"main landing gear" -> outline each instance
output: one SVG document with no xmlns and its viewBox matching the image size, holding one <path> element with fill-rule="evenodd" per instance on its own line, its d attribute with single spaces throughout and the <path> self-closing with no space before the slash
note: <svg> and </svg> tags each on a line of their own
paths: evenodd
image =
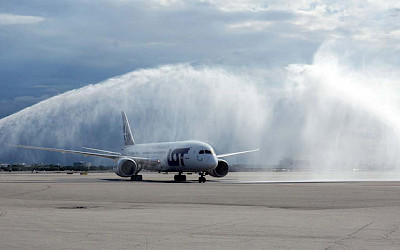
<svg viewBox="0 0 400 250">
<path fill-rule="evenodd" d="M 174 180 L 177 182 L 182 182 L 186 181 L 186 175 L 182 175 L 181 171 L 179 174 L 174 176 Z"/>
<path fill-rule="evenodd" d="M 186 180 L 186 175 L 183 175 L 181 171 L 178 175 L 174 175 L 174 178 L 175 182 L 185 182 Z M 204 172 L 200 172 L 199 175 L 200 175 L 199 178 L 199 183 L 205 183 L 206 181 L 205 174 Z"/>
<path fill-rule="evenodd" d="M 199 179 L 199 183 L 205 183 L 206 181 L 206 177 L 205 179 L 204 174 L 205 173 L 201 172 L 198 174 L 200 175 Z"/>
<path fill-rule="evenodd" d="M 132 176 L 131 177 L 131 181 L 142 181 L 142 175 L 134 175 Z"/>
</svg>

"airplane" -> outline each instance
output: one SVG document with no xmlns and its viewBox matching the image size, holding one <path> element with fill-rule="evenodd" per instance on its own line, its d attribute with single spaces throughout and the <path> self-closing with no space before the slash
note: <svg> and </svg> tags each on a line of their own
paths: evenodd
<svg viewBox="0 0 400 250">
<path fill-rule="evenodd" d="M 56 152 L 78 154 L 86 156 L 93 156 L 106 158 L 114 160 L 116 163 L 113 169 L 116 174 L 121 177 L 130 177 L 132 181 L 142 181 L 142 175 L 137 174 L 143 170 L 160 172 L 174 172 L 179 173 L 173 177 L 176 182 L 182 182 L 186 181 L 186 177 L 183 173 L 199 173 L 199 183 L 206 183 L 205 175 L 220 178 L 226 176 L 229 171 L 229 164 L 224 158 L 231 156 L 258 151 L 258 149 L 244 151 L 217 155 L 212 147 L 208 143 L 192 140 L 184 141 L 142 144 L 136 144 L 125 112 L 122 110 L 123 131 L 125 147 L 123 148 L 121 153 L 105 150 L 87 147 L 81 147 L 90 151 L 82 151 L 21 145 L 13 145 L 15 147 Z"/>
</svg>

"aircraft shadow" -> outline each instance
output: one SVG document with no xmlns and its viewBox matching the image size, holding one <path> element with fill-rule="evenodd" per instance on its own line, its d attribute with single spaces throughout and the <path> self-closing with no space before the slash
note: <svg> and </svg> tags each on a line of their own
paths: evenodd
<svg viewBox="0 0 400 250">
<path fill-rule="evenodd" d="M 128 179 L 100 179 L 103 181 L 123 182 L 137 182 L 154 183 L 198 183 L 198 180 L 191 180 L 187 181 L 177 182 L 173 180 L 148 180 L 136 181 L 132 181 Z M 216 182 L 213 180 L 207 180 L 207 182 Z"/>
</svg>

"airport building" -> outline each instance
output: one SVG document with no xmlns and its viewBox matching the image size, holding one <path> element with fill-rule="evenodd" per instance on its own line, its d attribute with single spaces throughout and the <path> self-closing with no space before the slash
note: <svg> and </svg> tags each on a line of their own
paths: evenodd
<svg viewBox="0 0 400 250">
<path fill-rule="evenodd" d="M 0 164 L 0 171 L 9 171 L 10 169 L 10 165 L 9 164 L 1 163 Z"/>
<path fill-rule="evenodd" d="M 91 166 L 91 162 L 87 162 L 82 161 L 78 162 L 75 162 L 74 161 L 73 166 L 80 169 L 85 169 L 89 170 Z"/>
</svg>

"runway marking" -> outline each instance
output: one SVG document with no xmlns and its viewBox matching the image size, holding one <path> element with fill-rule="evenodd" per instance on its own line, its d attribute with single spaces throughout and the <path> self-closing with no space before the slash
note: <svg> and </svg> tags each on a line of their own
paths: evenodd
<svg viewBox="0 0 400 250">
<path fill-rule="evenodd" d="M 399 229 L 399 225 L 397 224 L 398 225 L 394 225 L 392 229 L 381 238 L 383 239 L 388 239 L 390 235 L 397 231 Z"/>
<path fill-rule="evenodd" d="M 36 190 L 25 192 L 15 194 L 3 196 L 1 197 L 12 197 L 22 195 L 34 193 L 44 191 L 50 188 L 50 185 L 46 185 L 46 186 L 47 187 Z"/>
<path fill-rule="evenodd" d="M 351 233 L 346 237 L 334 242 L 334 244 L 324 249 L 327 250 L 331 248 L 336 245 L 339 245 L 348 247 L 348 245 L 346 245 L 345 246 L 344 241 L 350 240 L 348 239 L 353 239 L 355 234 L 356 234 L 363 230 L 375 222 L 373 221 L 359 228 L 355 231 Z"/>
<path fill-rule="evenodd" d="M 156 236 L 161 237 L 163 238 L 151 241 L 148 241 L 146 236 L 145 234 L 146 240 L 145 245 L 147 248 L 149 243 L 153 244 L 154 243 L 162 243 L 160 242 L 165 241 L 169 240 L 172 235 L 174 235 L 182 233 L 187 232 L 187 236 L 195 238 L 197 238 L 192 235 L 196 232 L 190 232 L 196 230 L 203 229 L 203 230 L 199 231 L 203 233 L 205 228 L 206 229 L 205 233 L 206 232 L 212 227 L 218 226 L 222 227 L 226 226 L 235 225 L 240 221 L 244 221 L 247 219 L 243 218 L 241 219 L 237 219 L 228 221 L 220 222 L 209 224 L 198 226 L 193 227 L 175 231 L 173 231 L 169 233 L 163 233 Z M 143 242 L 140 246 L 144 246 Z"/>
<path fill-rule="evenodd" d="M 0 209 L 0 217 L 5 217 L 7 213 L 7 211 L 5 210 Z"/>
</svg>

